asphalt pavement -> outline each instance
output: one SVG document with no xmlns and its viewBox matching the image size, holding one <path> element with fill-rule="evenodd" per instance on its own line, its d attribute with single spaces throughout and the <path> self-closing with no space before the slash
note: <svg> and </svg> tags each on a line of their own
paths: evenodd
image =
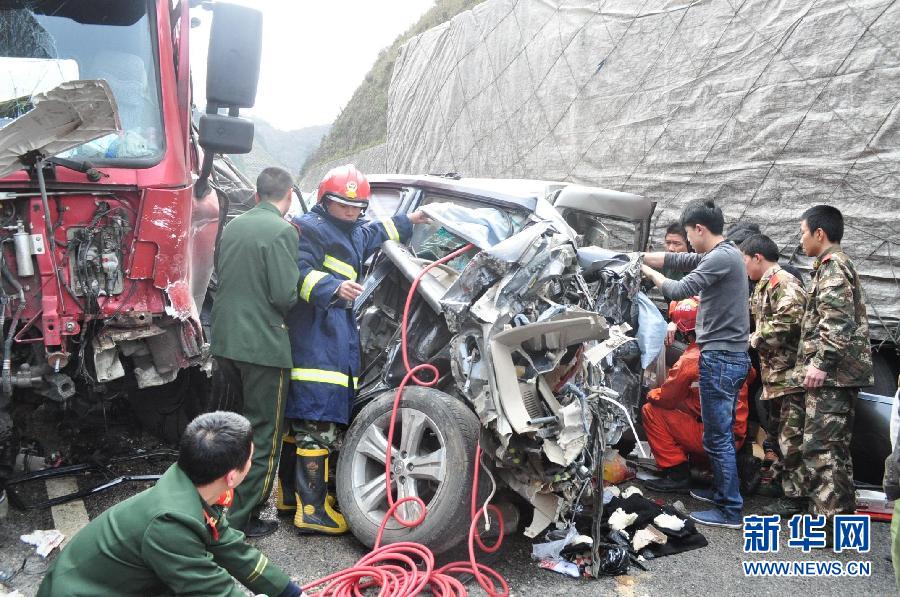
<svg viewBox="0 0 900 597">
<path fill-rule="evenodd" d="M 575 579 L 540 569 L 530 558 L 531 542 L 519 532 L 507 537 L 499 553 L 479 558 L 500 572 L 508 581 L 513 595 L 611 595 L 624 597 L 698 595 L 792 595 L 843 596 L 851 594 L 882 596 L 897 594 L 889 560 L 889 524 L 873 522 L 869 554 L 814 551 L 806 555 L 799 549 L 787 548 L 787 529 L 782 528 L 780 553 L 751 556 L 742 552 L 743 538 L 741 531 L 701 527 L 710 545 L 698 550 L 649 561 L 645 572 L 634 569 L 626 576 L 595 579 Z M 351 534 L 341 537 L 304 536 L 297 533 L 288 519 L 282 518 L 278 531 L 273 535 L 254 541 L 272 560 L 302 583 L 353 565 L 367 551 Z M 5 520 L 0 523 L 0 572 L 14 575 L 3 585 L 26 596 L 34 595 L 49 562 L 34 555 L 34 548 L 20 541 L 18 536 L 32 530 L 53 528 L 53 519 L 48 510 L 21 510 L 11 507 Z M 787 578 L 752 578 L 744 575 L 741 562 L 757 560 L 814 560 L 830 562 L 871 561 L 871 575 L 863 578 L 825 578 L 821 577 Z M 147 483 L 129 483 L 85 499 L 84 504 L 89 517 L 94 518 L 105 509 L 146 487 Z M 136 461 L 115 467 L 103 475 L 83 475 L 78 480 L 81 487 L 93 485 L 108 477 L 124 474 L 149 474 L 162 472 L 168 463 Z M 26 500 L 46 499 L 45 489 L 38 483 L 19 491 Z M 747 513 L 757 512 L 766 501 L 756 497 L 747 502 Z M 678 496 L 688 508 L 699 508 L 703 505 L 686 496 Z M 448 561 L 465 557 L 464 551 L 458 550 L 441 558 Z M 483 594 L 477 584 L 469 579 L 471 595 Z M 275 518 L 275 509 L 271 504 L 264 516 Z M 673 496 L 647 495 L 673 501 Z"/>
<path fill-rule="evenodd" d="M 611 595 L 619 597 L 661 596 L 802 595 L 831 596 L 862 595 L 879 596 L 898 595 L 889 557 L 890 549 L 889 524 L 873 522 L 871 526 L 871 545 L 869 553 L 813 551 L 805 555 L 801 550 L 788 547 L 787 524 L 782 525 L 779 553 L 744 554 L 742 531 L 698 526 L 710 543 L 705 548 L 649 561 L 645 572 L 633 568 L 627 576 L 592 579 L 576 579 L 539 568 L 530 558 L 531 542 L 520 532 L 530 521 L 530 515 L 523 515 L 518 531 L 506 537 L 500 550 L 494 554 L 483 554 L 478 560 L 493 567 L 507 579 L 513 595 L 569 596 L 574 595 Z M 73 425 L 65 418 L 46 421 L 47 429 L 37 428 L 40 417 L 33 417 L 29 431 L 44 438 L 58 438 L 57 445 L 44 440 L 44 452 L 58 451 L 67 457 L 67 463 L 97 461 L 105 468 L 73 478 L 78 488 L 85 489 L 124 475 L 160 474 L 170 465 L 172 458 L 146 458 L 110 464 L 109 457 L 148 453 L 165 446 L 129 421 L 123 424 L 99 424 L 95 427 Z M 23 510 L 10 505 L 6 516 L 0 520 L 0 596 L 13 591 L 28 597 L 35 594 L 54 552 L 45 560 L 35 554 L 35 548 L 20 541 L 20 536 L 37 529 L 49 529 L 80 517 L 93 519 L 106 509 L 149 486 L 148 482 L 127 482 L 81 500 L 66 507 L 68 521 L 46 509 Z M 253 541 L 276 563 L 302 584 L 353 565 L 367 550 L 350 534 L 340 537 L 299 535 L 288 518 L 282 518 L 279 529 L 272 535 Z M 871 574 L 865 577 L 775 577 L 757 578 L 745 576 L 742 566 L 743 561 L 796 561 L 849 562 L 870 562 Z M 46 482 L 41 481 L 15 487 L 20 502 L 33 505 L 48 498 Z M 689 497 L 646 493 L 647 497 L 673 501 L 679 498 L 689 510 L 705 506 Z M 745 514 L 758 513 L 767 500 L 757 497 L 747 500 Z M 464 548 L 440 556 L 438 564 L 467 558 Z M 483 594 L 475 581 L 467 579 L 471 595 Z M 271 502 L 263 516 L 277 518 Z M 623 483 L 622 488 L 632 484 L 641 485 L 639 481 Z"/>
</svg>

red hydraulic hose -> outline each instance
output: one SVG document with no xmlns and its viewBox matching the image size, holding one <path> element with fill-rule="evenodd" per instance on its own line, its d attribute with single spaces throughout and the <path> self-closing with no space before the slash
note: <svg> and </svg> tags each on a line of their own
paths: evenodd
<svg viewBox="0 0 900 597">
<path fill-rule="evenodd" d="M 467 588 L 452 574 L 471 574 L 490 597 L 505 597 L 509 595 L 509 586 L 500 574 L 476 561 L 476 544 L 483 552 L 494 553 L 501 546 L 504 530 L 503 518 L 499 509 L 492 504 L 485 507 L 497 517 L 499 534 L 495 545 L 485 546 L 477 531 L 477 523 L 485 513 L 485 508 L 477 508 L 477 494 L 481 448 L 476 446 L 470 511 L 471 521 L 468 536 L 469 560 L 450 563 L 436 570 L 434 554 L 425 546 L 414 542 L 400 542 L 381 546 L 385 527 L 392 517 L 404 527 L 415 527 L 424 520 L 427 512 L 424 502 L 418 497 L 406 497 L 395 500 L 391 489 L 391 450 L 397 413 L 404 389 L 410 380 L 421 386 L 430 387 L 437 383 L 439 374 L 438 369 L 429 363 L 410 367 L 407 348 L 407 329 L 410 307 L 420 280 L 431 269 L 451 260 L 473 248 L 471 243 L 424 267 L 413 281 L 404 308 L 401 326 L 401 347 L 406 373 L 396 392 L 390 418 L 385 462 L 386 494 L 389 508 L 380 525 L 373 549 L 352 567 L 306 584 L 302 590 L 325 597 L 361 597 L 366 590 L 379 587 L 378 596 L 403 597 L 417 595 L 427 589 L 441 597 L 464 597 L 468 595 Z M 396 513 L 397 508 L 408 501 L 419 505 L 420 515 L 414 520 L 406 520 Z M 423 382 L 415 373 L 430 371 L 432 378 Z"/>
</svg>

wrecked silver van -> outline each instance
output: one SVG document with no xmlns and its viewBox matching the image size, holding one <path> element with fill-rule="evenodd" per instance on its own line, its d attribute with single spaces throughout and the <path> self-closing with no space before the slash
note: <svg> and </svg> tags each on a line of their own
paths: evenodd
<svg viewBox="0 0 900 597">
<path fill-rule="evenodd" d="M 385 531 L 385 541 L 418 541 L 441 553 L 466 537 L 476 442 L 482 444 L 484 466 L 499 484 L 521 495 L 534 509 L 524 533 L 532 538 L 555 521 L 597 511 L 603 448 L 633 441 L 644 372 L 661 348 L 649 345 L 641 327 L 665 325 L 657 309 L 640 291 L 640 268 L 634 252 L 646 246 L 654 203 L 637 196 L 594 188 L 537 181 L 460 180 L 443 177 L 372 177 L 374 216 L 421 208 L 431 216 L 432 224 L 417 227 L 409 247 L 388 241 L 371 264 L 355 310 L 360 326 L 363 365 L 354 419 L 345 436 L 335 476 L 340 506 L 358 540 L 371 547 L 388 506 L 384 470 L 390 414 L 395 391 L 406 371 L 400 350 L 401 318 L 411 281 L 430 263 L 470 243 L 475 247 L 424 275 L 410 308 L 407 330 L 410 367 L 429 362 L 441 372 L 434 388 L 410 386 L 405 390 L 392 447 L 392 485 L 395 497 L 418 496 L 428 507 L 424 523 L 409 530 L 392 521 Z M 407 502 L 400 507 L 404 519 L 416 518 L 418 505 Z"/>
</svg>

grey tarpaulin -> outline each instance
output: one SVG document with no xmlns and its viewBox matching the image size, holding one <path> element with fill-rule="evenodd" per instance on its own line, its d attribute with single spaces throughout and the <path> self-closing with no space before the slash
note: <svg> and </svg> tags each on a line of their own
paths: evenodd
<svg viewBox="0 0 900 597">
<path fill-rule="evenodd" d="M 423 173 L 454 171 L 469 176 L 522 177 L 575 182 L 640 194 L 660 202 L 654 221 L 657 244 L 663 228 L 691 198 L 714 198 L 723 205 L 728 221 L 753 220 L 775 239 L 785 257 L 795 254 L 799 236 L 797 218 L 804 208 L 823 201 L 841 207 L 848 219 L 844 246 L 863 272 L 873 333 L 880 338 L 900 334 L 900 168 L 900 35 L 900 4 L 892 0 L 678 1 L 610 1 L 490 0 L 408 41 L 397 60 L 389 92 L 386 143 L 351 158 L 368 171 Z M 306 176 L 316 183 L 322 172 L 313 168 Z"/>
</svg>

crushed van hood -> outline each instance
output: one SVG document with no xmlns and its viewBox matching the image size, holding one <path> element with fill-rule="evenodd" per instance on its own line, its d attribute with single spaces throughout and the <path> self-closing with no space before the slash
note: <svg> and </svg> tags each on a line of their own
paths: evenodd
<svg viewBox="0 0 900 597">
<path fill-rule="evenodd" d="M 100 80 L 77 80 L 64 83 L 45 93 L 36 94 L 30 98 L 35 108 L 0 129 L 0 178 L 31 165 L 35 153 L 43 157 L 53 156 L 121 129 L 115 100 L 107 82 Z"/>
<path fill-rule="evenodd" d="M 618 442 L 637 416 L 641 388 L 642 362 L 657 355 L 643 354 L 651 344 L 640 335 L 655 324 L 640 307 L 640 260 L 635 254 L 616 254 L 593 247 L 579 247 L 573 230 L 560 218 L 544 219 L 537 215 L 515 234 L 497 211 L 462 209 L 455 205 L 435 203 L 425 207 L 429 215 L 447 230 L 482 250 L 476 250 L 460 272 L 449 268 L 432 271 L 418 291 L 430 308 L 429 322 L 409 327 L 410 344 L 423 355 L 440 349 L 455 382 L 452 391 L 471 406 L 482 424 L 481 445 L 499 477 L 532 504 L 535 513 L 525 533 L 532 537 L 554 522 L 571 516 L 591 501 L 603 449 Z M 362 348 L 369 354 L 388 345 L 385 354 L 396 356 L 376 307 L 370 307 L 361 318 Z M 382 249 L 393 267 L 411 282 L 425 263 L 391 240 Z M 387 278 L 383 264 L 371 274 L 370 290 Z M 382 389 L 390 387 L 391 362 L 387 363 Z"/>
</svg>

